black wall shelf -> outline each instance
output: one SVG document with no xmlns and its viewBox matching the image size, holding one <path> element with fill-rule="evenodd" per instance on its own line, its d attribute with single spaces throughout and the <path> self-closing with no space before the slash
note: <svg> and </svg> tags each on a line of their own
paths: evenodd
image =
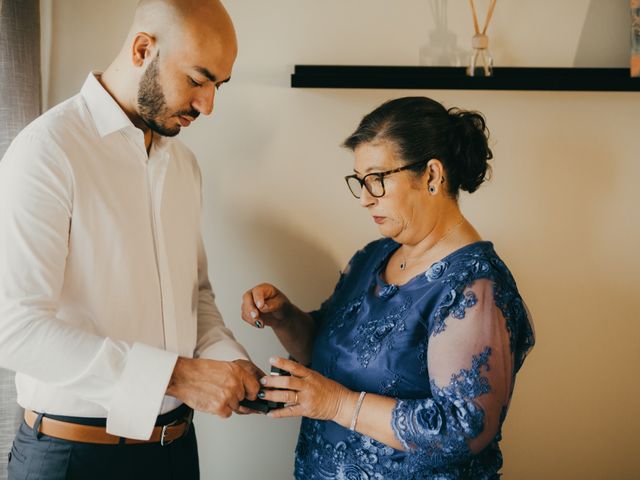
<svg viewBox="0 0 640 480">
<path fill-rule="evenodd" d="M 295 88 L 344 88 L 385 89 L 455 89 L 478 90 L 526 90 L 549 91 L 600 91 L 635 92 L 640 91 L 640 78 L 631 78 L 627 68 L 541 68 L 495 67 L 493 76 L 488 78 L 466 76 L 464 67 L 385 66 L 341 66 L 319 65 L 296 65 L 291 78 L 291 86 Z"/>
</svg>

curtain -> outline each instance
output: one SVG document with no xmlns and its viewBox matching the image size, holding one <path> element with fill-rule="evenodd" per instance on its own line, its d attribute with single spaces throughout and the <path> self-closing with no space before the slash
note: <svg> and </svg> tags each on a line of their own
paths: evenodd
<svg viewBox="0 0 640 480">
<path fill-rule="evenodd" d="M 40 21 L 38 0 L 0 0 L 0 159 L 4 154 L 7 148 L 17 133 L 32 120 L 40 114 L 41 104 L 40 39 Z M 22 413 L 16 402 L 14 373 L 0 368 L 0 480 L 7 479 L 7 458 L 14 435 L 21 420 Z"/>
</svg>

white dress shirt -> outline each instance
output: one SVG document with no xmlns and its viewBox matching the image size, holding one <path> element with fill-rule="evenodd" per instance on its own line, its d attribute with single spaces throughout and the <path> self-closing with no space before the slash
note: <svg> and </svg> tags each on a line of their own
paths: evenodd
<svg viewBox="0 0 640 480">
<path fill-rule="evenodd" d="M 49 110 L 19 133 L 0 163 L 0 366 L 16 371 L 18 403 L 25 408 L 57 415 L 107 418 L 107 431 L 115 435 L 140 439 L 149 438 L 157 415 L 178 407 L 181 402 L 165 393 L 177 356 L 230 360 L 249 357 L 225 326 L 213 299 L 201 234 L 201 176 L 193 153 L 176 139 L 155 137 L 148 155 L 143 136 L 92 73 L 79 94 Z"/>
</svg>

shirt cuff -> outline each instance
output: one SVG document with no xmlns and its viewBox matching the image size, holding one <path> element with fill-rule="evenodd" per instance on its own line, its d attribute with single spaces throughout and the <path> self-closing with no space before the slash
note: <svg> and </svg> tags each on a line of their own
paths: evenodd
<svg viewBox="0 0 640 480">
<path fill-rule="evenodd" d="M 128 354 L 126 365 L 118 383 L 108 412 L 106 430 L 113 435 L 135 439 L 146 440 L 150 438 L 178 356 L 176 353 L 170 352 L 139 343 L 135 343 Z"/>
<path fill-rule="evenodd" d="M 242 345 L 232 340 L 224 339 L 208 346 L 198 354 L 198 358 L 203 358 L 212 360 L 229 361 L 240 359 L 251 361 L 249 355 Z"/>
</svg>

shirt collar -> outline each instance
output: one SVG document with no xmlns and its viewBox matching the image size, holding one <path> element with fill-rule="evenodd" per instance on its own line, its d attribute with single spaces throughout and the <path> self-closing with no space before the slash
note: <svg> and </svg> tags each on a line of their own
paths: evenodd
<svg viewBox="0 0 640 480">
<path fill-rule="evenodd" d="M 130 127 L 136 128 L 119 105 L 96 78 L 101 73 L 93 71 L 89 74 L 80 92 L 85 101 L 100 136 L 104 137 L 114 132 Z"/>
</svg>

